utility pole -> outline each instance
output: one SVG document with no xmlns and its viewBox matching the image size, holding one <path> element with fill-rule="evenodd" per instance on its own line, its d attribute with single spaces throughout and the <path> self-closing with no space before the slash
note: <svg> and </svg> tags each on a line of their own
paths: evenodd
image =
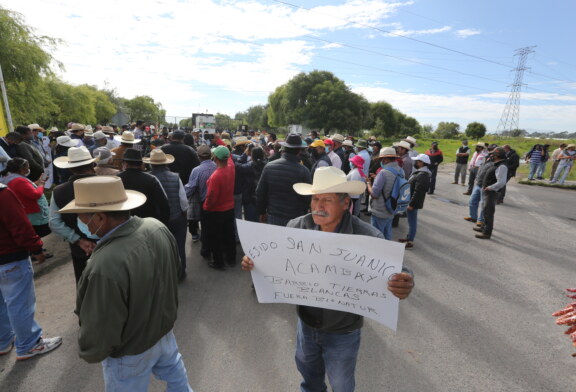
<svg viewBox="0 0 576 392">
<path fill-rule="evenodd" d="M 510 86 L 512 87 L 497 129 L 497 134 L 500 135 L 505 131 L 510 131 L 515 129 L 519 129 L 519 121 L 520 99 L 521 90 L 523 85 L 522 81 L 525 70 L 529 69 L 526 65 L 528 55 L 534 52 L 535 45 L 517 49 L 514 56 L 518 56 L 518 63 L 516 68 L 514 68 L 515 74 L 514 83 Z"/>
<path fill-rule="evenodd" d="M 5 85 L 2 70 L 0 65 L 0 88 L 2 92 L 2 95 L 4 103 L 7 121 L 8 121 L 8 125 L 10 132 L 13 132 L 14 130 L 11 114 Z"/>
</svg>

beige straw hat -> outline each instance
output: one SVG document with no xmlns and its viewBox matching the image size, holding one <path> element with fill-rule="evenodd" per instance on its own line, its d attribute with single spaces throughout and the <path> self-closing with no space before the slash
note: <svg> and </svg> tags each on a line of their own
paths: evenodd
<svg viewBox="0 0 576 392">
<path fill-rule="evenodd" d="M 327 167 L 320 167 L 315 172 L 313 180 L 313 184 L 297 183 L 293 185 L 293 189 L 300 195 L 308 195 L 330 193 L 347 193 L 350 195 L 358 195 L 364 192 L 366 187 L 365 183 L 360 181 L 347 181 L 346 174 L 341 170 L 331 166 Z"/>
<path fill-rule="evenodd" d="M 122 180 L 118 177 L 112 176 L 93 176 L 80 179 L 74 182 L 74 191 L 75 199 L 63 208 L 59 210 L 59 213 L 83 213 L 113 211 L 124 211 L 133 209 L 138 207 L 146 202 L 146 196 L 139 192 L 131 190 L 125 190 Z"/>
<path fill-rule="evenodd" d="M 134 137 L 134 133 L 130 131 L 125 131 L 120 135 L 116 135 L 115 134 L 114 139 L 122 143 L 129 143 L 134 144 L 138 143 L 142 140 L 141 139 L 137 139 Z"/>
<path fill-rule="evenodd" d="M 78 147 L 69 147 L 66 157 L 59 157 L 54 160 L 53 163 L 56 167 L 65 169 L 70 168 L 86 165 L 91 163 L 95 160 L 85 146 Z"/>
<path fill-rule="evenodd" d="M 158 165 L 164 165 L 173 163 L 175 159 L 173 155 L 169 154 L 165 154 L 163 150 L 159 148 L 153 149 L 150 154 L 150 157 L 146 157 L 142 158 L 142 161 L 147 164 Z"/>
</svg>

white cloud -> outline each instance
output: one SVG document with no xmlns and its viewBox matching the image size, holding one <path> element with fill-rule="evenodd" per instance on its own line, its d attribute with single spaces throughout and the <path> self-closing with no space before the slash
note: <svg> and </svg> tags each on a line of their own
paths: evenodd
<svg viewBox="0 0 576 392">
<path fill-rule="evenodd" d="M 461 30 L 457 30 L 455 33 L 459 38 L 463 38 L 464 39 L 469 37 L 472 36 L 481 34 L 481 31 L 477 29 L 459 29 Z"/>
<path fill-rule="evenodd" d="M 406 30 L 402 28 L 398 28 L 390 32 L 390 34 L 385 34 L 388 36 L 399 36 L 397 35 L 406 36 L 413 36 L 430 35 L 442 33 L 450 31 L 453 29 L 449 26 L 444 26 L 440 28 L 429 29 L 417 30 Z"/>
<path fill-rule="evenodd" d="M 363 95 L 370 101 L 386 101 L 402 112 L 417 119 L 422 124 L 432 123 L 436 125 L 439 121 L 454 121 L 465 127 L 469 122 L 477 121 L 485 123 L 490 131 L 496 131 L 500 118 L 505 106 L 508 93 L 499 93 L 464 96 L 453 95 L 449 96 L 401 92 L 386 88 L 358 86 L 353 88 L 355 92 Z M 530 128 L 548 130 L 553 123 L 557 129 L 573 129 L 576 118 L 576 111 L 573 104 L 557 105 L 538 103 L 520 105 L 520 127 L 526 127 L 521 124 L 530 124 Z M 536 99 L 541 94 L 522 94 L 522 102 L 531 98 Z M 499 102 L 495 102 L 493 98 L 500 98 Z"/>
</svg>

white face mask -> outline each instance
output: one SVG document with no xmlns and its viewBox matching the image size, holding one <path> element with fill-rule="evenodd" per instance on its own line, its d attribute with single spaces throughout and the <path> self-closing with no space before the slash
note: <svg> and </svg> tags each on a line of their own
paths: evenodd
<svg viewBox="0 0 576 392">
<path fill-rule="evenodd" d="M 29 168 L 25 174 L 25 177 L 28 177 L 30 175 L 31 171 Z"/>
</svg>

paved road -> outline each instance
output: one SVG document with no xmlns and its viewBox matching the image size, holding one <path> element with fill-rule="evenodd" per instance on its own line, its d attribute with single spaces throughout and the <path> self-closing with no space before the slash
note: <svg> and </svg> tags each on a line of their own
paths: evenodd
<svg viewBox="0 0 576 392">
<path fill-rule="evenodd" d="M 463 187 L 451 184 L 451 175 L 447 167 L 440 173 L 437 194 L 426 199 L 414 248 L 406 254 L 405 263 L 415 270 L 417 286 L 411 297 L 401 303 L 398 331 L 394 333 L 369 319 L 365 323 L 357 371 L 357 391 L 362 392 L 389 391 L 464 391 L 551 392 L 576 390 L 575 360 L 569 356 L 574 350 L 550 314 L 568 302 L 563 295 L 563 288 L 576 286 L 575 234 L 576 212 L 574 191 L 515 185 L 510 185 L 505 205 L 497 207 L 496 228 L 490 241 L 475 240 L 471 224 L 462 219 L 467 213 L 467 196 L 462 195 Z M 299 377 L 293 361 L 296 314 L 292 305 L 258 304 L 250 288 L 250 276 L 238 268 L 224 272 L 212 271 L 198 256 L 198 244 L 190 245 L 189 276 L 181 286 L 179 318 L 175 330 L 194 391 L 221 392 L 298 391 Z M 37 278 L 37 317 L 48 335 L 61 334 L 65 340 L 63 346 L 51 354 L 22 363 L 15 363 L 15 353 L 0 358 L 0 391 L 102 391 L 101 366 L 87 364 L 78 358 L 76 344 L 77 320 L 74 314 L 74 282 L 71 264 L 58 263 L 68 250 L 51 238 L 51 249 L 57 251 L 55 266 Z M 403 219 L 393 235 L 397 238 L 405 235 L 406 223 Z M 150 391 L 164 391 L 162 383 L 153 380 Z"/>
</svg>

